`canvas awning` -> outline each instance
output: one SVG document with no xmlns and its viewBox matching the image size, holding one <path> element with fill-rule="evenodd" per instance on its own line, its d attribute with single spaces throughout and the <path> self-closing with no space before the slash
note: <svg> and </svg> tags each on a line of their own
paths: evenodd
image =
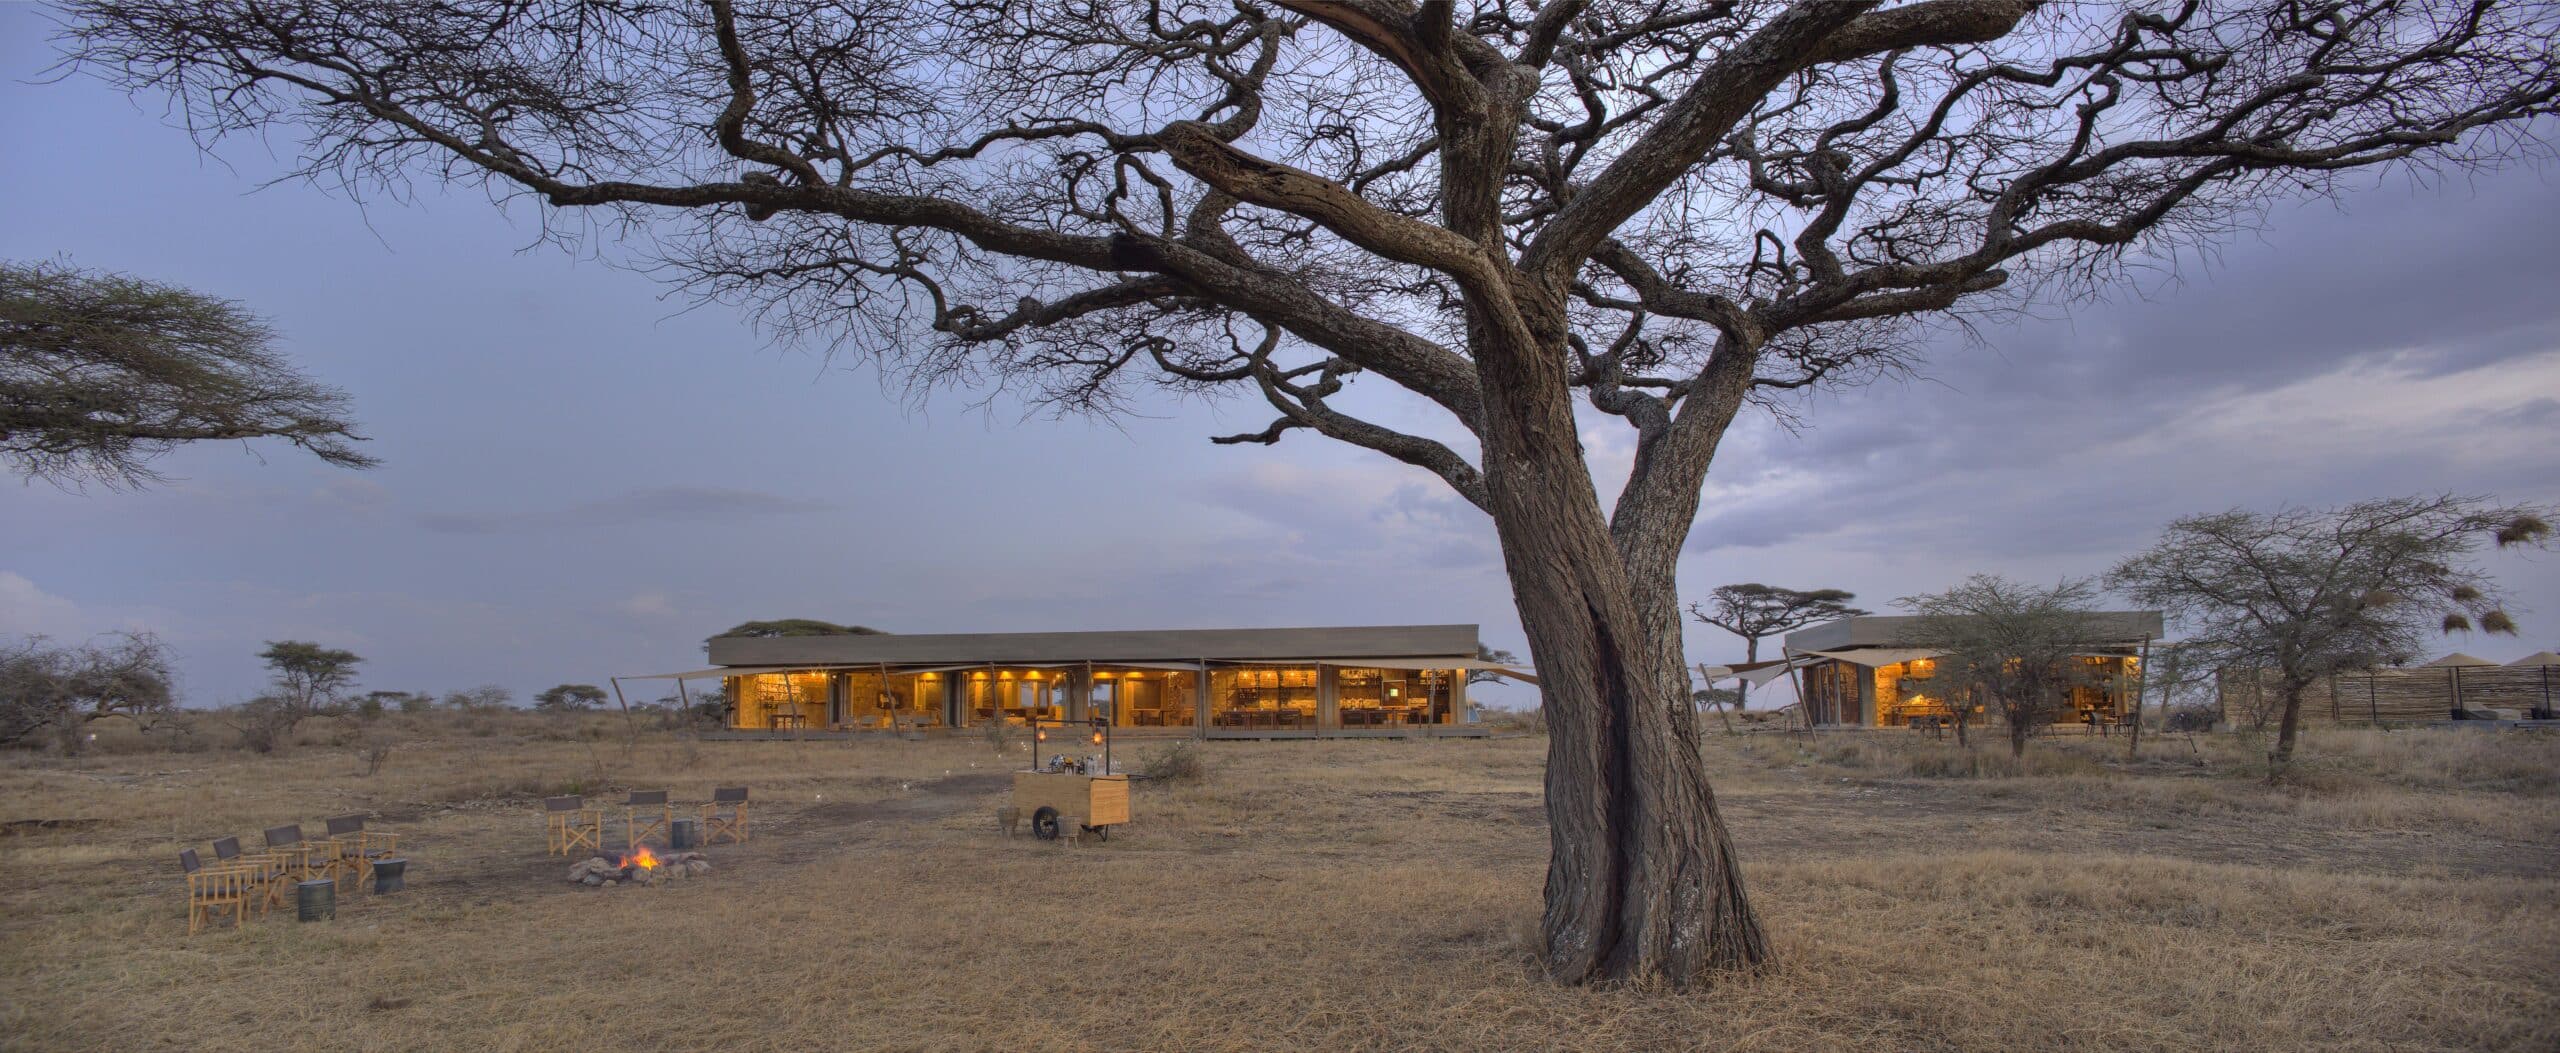
<svg viewBox="0 0 2560 1053">
<path fill-rule="evenodd" d="M 1921 648 L 1865 648 L 1833 651 L 1813 651 L 1809 654 L 1870 668 L 1877 668 L 1922 659 L 1936 658 L 1944 654 L 1941 650 Z"/>
<path fill-rule="evenodd" d="M 1763 686 L 1812 661 L 1810 657 L 1797 656 L 1771 660 L 1699 667 L 1699 673 L 1710 684 L 1727 679 L 1738 679 L 1752 686 Z"/>
</svg>

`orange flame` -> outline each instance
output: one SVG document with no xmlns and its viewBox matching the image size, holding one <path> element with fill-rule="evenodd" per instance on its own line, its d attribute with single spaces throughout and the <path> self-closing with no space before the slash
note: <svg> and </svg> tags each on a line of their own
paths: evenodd
<svg viewBox="0 0 2560 1053">
<path fill-rule="evenodd" d="M 620 865 L 627 868 L 636 867 L 644 871 L 655 869 L 660 862 L 647 845 L 643 844 L 636 847 L 634 852 L 622 858 Z"/>
</svg>

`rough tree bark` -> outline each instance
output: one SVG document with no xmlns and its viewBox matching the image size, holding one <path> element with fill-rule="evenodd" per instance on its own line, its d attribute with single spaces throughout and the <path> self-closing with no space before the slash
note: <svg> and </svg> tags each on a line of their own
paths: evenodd
<svg viewBox="0 0 2560 1053">
<path fill-rule="evenodd" d="M 1546 779 L 1551 849 L 1543 923 L 1549 972 L 1565 982 L 1652 976 L 1679 980 L 1767 962 L 1769 947 L 1748 902 L 1736 858 L 1708 781 L 1685 674 L 1671 561 L 1637 544 L 1637 560 L 1628 559 L 1603 512 L 1575 435 L 1572 407 L 1561 380 L 1533 376 L 1539 370 L 1561 371 L 1565 355 L 1478 350 L 1486 380 L 1486 485 L 1520 616 L 1538 661 L 1551 741 Z"/>
</svg>

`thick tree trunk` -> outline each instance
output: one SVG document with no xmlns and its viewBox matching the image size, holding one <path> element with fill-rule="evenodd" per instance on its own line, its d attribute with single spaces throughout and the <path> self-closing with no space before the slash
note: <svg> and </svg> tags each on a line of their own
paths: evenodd
<svg viewBox="0 0 2560 1053">
<path fill-rule="evenodd" d="M 1617 562 L 1606 533 L 1587 521 L 1577 529 L 1561 517 L 1509 516 L 1525 526 L 1503 530 L 1518 603 L 1540 673 L 1551 735 L 1546 785 L 1551 845 L 1543 927 L 1549 971 L 1563 983 L 1646 978 L 1690 984 L 1714 971 L 1756 966 L 1769 958 L 1706 776 L 1692 706 L 1683 692 L 1664 685 L 1686 683 L 1679 646 L 1649 631 L 1632 591 L 1671 592 L 1667 578 L 1620 589 L 1586 569 Z"/>
<path fill-rule="evenodd" d="M 1581 445 L 1568 376 L 1562 291 L 1514 283 L 1506 296 L 1470 300 L 1470 342 L 1481 383 L 1485 507 L 1495 521 L 1517 606 L 1539 673 L 1551 740 L 1545 782 L 1551 846 L 1543 922 L 1546 966 L 1558 982 L 1657 980 L 1681 986 L 1768 961 L 1770 951 L 1748 903 L 1732 847 L 1708 783 L 1683 653 L 1674 571 L 1718 432 L 1743 390 L 1734 386 L 1716 412 L 1695 418 L 1675 450 L 1643 454 L 1669 474 L 1647 476 L 1649 498 L 1621 499 L 1618 524 L 1603 513 Z"/>
<path fill-rule="evenodd" d="M 1652 978 L 1682 985 L 1768 961 L 1769 948 L 1753 914 L 1706 776 L 1683 659 L 1672 553 L 1639 569 L 1623 558 L 1603 517 L 1568 412 L 1514 412 L 1489 407 L 1487 489 L 1519 610 L 1541 678 L 1551 743 L 1545 782 L 1551 845 L 1543 926 L 1548 970 L 1561 983 Z"/>
</svg>

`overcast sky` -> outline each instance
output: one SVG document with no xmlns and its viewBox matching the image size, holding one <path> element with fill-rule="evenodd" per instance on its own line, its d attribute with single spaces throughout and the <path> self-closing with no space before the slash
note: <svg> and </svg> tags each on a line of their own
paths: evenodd
<svg viewBox="0 0 2560 1053">
<path fill-rule="evenodd" d="M 1205 436 L 1267 424 L 1250 406 L 1160 405 L 1150 419 L 1053 421 L 959 392 L 913 407 L 869 373 L 772 345 L 723 309 L 689 309 L 644 275 L 537 245 L 534 213 L 505 214 L 472 193 L 360 205 L 298 184 L 262 188 L 278 159 L 242 142 L 209 161 L 159 111 L 84 80 L 35 83 L 53 56 L 34 9 L 6 5 L 0 26 L 0 259 L 62 257 L 238 299 L 274 321 L 301 366 L 351 393 L 381 469 L 351 473 L 270 444 L 197 446 L 161 463 L 172 482 L 138 494 L 0 483 L 0 629 L 74 639 L 127 626 L 155 630 L 179 650 L 188 702 L 219 705 L 258 690 L 261 640 L 309 638 L 360 652 L 368 688 L 439 691 L 497 682 L 523 696 L 552 684 L 698 666 L 702 637 L 745 618 L 810 616 L 908 632 L 1475 622 L 1493 646 L 1523 648 L 1488 521 L 1415 469 L 1297 435 L 1275 447 L 1212 447 Z M 1726 440 L 1680 578 L 1687 598 L 1729 580 L 1850 588 L 1873 608 L 1982 570 L 2041 580 L 2099 572 L 2181 513 L 2446 490 L 2560 503 L 2560 177 L 2530 168 L 2424 186 L 2386 179 L 2344 201 L 2280 209 L 2266 230 L 2097 303 L 1942 341 L 1923 378 L 1813 399 L 1794 433 L 1753 418 Z M 2446 646 L 2501 660 L 2560 644 L 2560 559 L 2499 555 L 2490 564 L 2514 594 L 2523 638 L 2455 637 Z M 1595 423 L 1585 444 L 1614 480 L 1628 452 L 1624 429 Z M 1732 638 L 1692 626 L 1693 660 L 1738 658 Z"/>
</svg>

